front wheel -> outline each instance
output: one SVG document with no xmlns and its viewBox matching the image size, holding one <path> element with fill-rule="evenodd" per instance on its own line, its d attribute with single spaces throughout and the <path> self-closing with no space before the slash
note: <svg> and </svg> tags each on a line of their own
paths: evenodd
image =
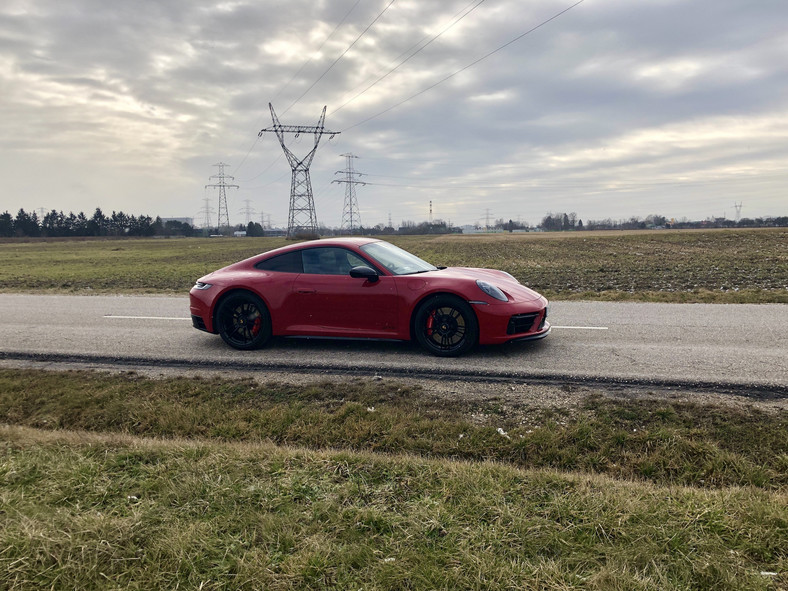
<svg viewBox="0 0 788 591">
<path fill-rule="evenodd" d="M 263 301 L 255 295 L 250 293 L 238 293 L 229 295 L 220 304 L 216 313 L 216 320 L 219 333 L 224 341 L 233 348 L 244 350 L 256 349 L 263 346 L 269 339 L 271 335 L 271 322 L 269 313 Z"/>
<path fill-rule="evenodd" d="M 432 297 L 422 304 L 415 316 L 415 335 L 421 346 L 434 355 L 446 357 L 462 355 L 470 350 L 477 342 L 479 330 L 477 318 L 468 303 L 454 296 L 445 295 Z"/>
</svg>

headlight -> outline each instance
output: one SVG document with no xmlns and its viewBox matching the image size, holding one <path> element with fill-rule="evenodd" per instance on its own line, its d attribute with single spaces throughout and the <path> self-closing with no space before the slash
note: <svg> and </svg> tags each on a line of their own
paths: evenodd
<svg viewBox="0 0 788 591">
<path fill-rule="evenodd" d="M 488 295 L 500 301 L 506 302 L 508 299 L 506 295 L 497 287 L 491 284 L 481 280 L 477 280 L 476 282 L 479 288 Z"/>
<path fill-rule="evenodd" d="M 194 286 L 194 289 L 201 290 L 206 290 L 212 287 L 212 284 L 198 281 Z"/>
</svg>

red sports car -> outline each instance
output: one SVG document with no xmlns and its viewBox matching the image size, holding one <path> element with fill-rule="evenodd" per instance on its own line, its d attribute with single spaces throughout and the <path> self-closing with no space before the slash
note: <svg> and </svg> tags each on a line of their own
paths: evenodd
<svg viewBox="0 0 788 591">
<path fill-rule="evenodd" d="M 543 296 L 522 285 L 510 274 L 497 270 L 454 267 L 437 267 L 390 243 L 369 238 L 342 238 L 304 242 L 279 248 L 231 265 L 200 278 L 190 292 L 190 307 L 194 328 L 220 335 L 226 343 L 238 349 L 253 349 L 264 345 L 272 335 L 416 340 L 430 353 L 440 356 L 458 356 L 477 345 L 543 338 L 551 331 L 547 321 L 548 303 Z"/>
</svg>

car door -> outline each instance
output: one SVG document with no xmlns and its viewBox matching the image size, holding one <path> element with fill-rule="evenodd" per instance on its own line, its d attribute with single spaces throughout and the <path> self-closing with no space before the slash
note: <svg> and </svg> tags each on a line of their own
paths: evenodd
<svg viewBox="0 0 788 591">
<path fill-rule="evenodd" d="M 302 250 L 303 273 L 296 278 L 292 287 L 300 321 L 299 325 L 291 327 L 297 333 L 324 336 L 372 337 L 377 338 L 394 337 L 397 333 L 397 293 L 393 277 L 382 275 L 375 281 L 350 277 L 349 271 L 352 267 L 371 264 L 349 249 L 338 247 L 316 247 Z"/>
</svg>

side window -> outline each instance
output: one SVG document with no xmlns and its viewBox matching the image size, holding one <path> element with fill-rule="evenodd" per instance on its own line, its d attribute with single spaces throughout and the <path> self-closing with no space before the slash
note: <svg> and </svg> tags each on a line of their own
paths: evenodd
<svg viewBox="0 0 788 591">
<path fill-rule="evenodd" d="M 351 268 L 358 266 L 369 266 L 369 263 L 364 260 L 355 254 L 347 250 L 347 256 L 348 262 Z"/>
<path fill-rule="evenodd" d="M 347 275 L 352 267 L 367 264 L 363 259 L 350 251 L 343 248 L 330 247 L 311 248 L 302 251 L 303 257 L 303 272 L 310 274 L 341 275 Z"/>
<path fill-rule="evenodd" d="M 256 264 L 255 267 L 261 270 L 291 273 L 303 273 L 301 251 L 296 251 L 272 257 Z"/>
</svg>

